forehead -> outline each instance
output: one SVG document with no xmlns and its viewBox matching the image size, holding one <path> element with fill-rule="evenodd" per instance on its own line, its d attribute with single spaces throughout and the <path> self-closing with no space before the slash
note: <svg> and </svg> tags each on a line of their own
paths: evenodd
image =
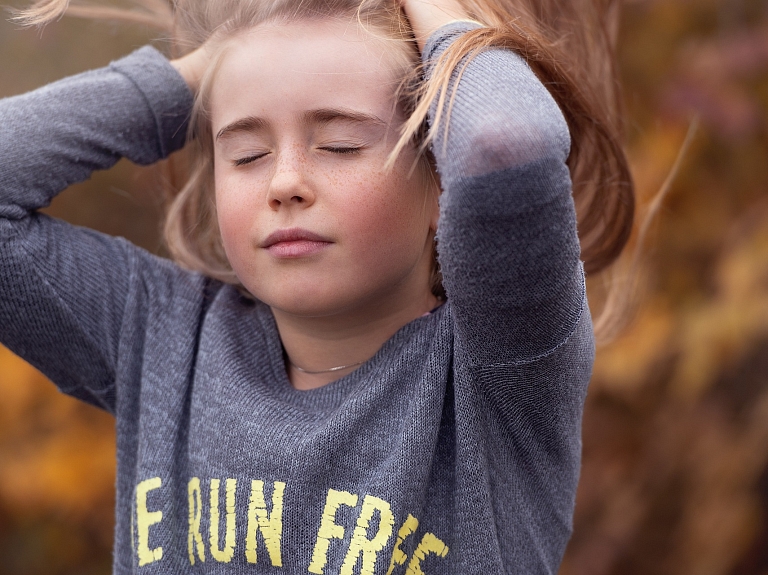
<svg viewBox="0 0 768 575">
<path fill-rule="evenodd" d="M 342 107 L 383 117 L 393 112 L 394 96 L 402 71 L 393 52 L 393 41 L 379 38 L 354 21 L 322 20 L 294 22 L 285 24 L 263 24 L 233 38 L 228 43 L 211 87 L 210 106 L 214 131 L 220 126 L 244 116 L 259 116 L 278 121 L 313 109 Z"/>
</svg>

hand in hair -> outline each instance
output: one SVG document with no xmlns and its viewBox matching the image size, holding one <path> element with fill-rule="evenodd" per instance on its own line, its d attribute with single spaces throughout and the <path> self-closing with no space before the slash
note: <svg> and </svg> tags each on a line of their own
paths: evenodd
<svg viewBox="0 0 768 575">
<path fill-rule="evenodd" d="M 457 20 L 470 20 L 469 16 L 466 10 L 458 0 L 400 0 L 402 8 L 411 24 L 419 50 L 423 51 L 425 44 L 432 33 L 444 25 Z"/>
<path fill-rule="evenodd" d="M 196 93 L 203 75 L 208 66 L 211 56 L 207 43 L 206 43 L 182 57 L 170 61 L 171 65 L 175 67 L 187 84 L 192 92 Z"/>
</svg>

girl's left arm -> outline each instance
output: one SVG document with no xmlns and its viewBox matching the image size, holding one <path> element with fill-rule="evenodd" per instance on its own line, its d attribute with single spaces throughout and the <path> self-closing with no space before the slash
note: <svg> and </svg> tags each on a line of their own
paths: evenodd
<svg viewBox="0 0 768 575">
<path fill-rule="evenodd" d="M 465 68 L 458 84 L 449 114 L 443 113 L 433 146 L 443 190 L 437 240 L 444 285 L 454 312 L 457 334 L 470 364 L 478 366 L 530 363 L 554 353 L 575 334 L 589 339 L 588 359 L 591 363 L 591 333 L 569 170 L 566 164 L 570 146 L 569 130 L 558 105 L 521 57 L 512 51 L 494 48 L 481 51 Z M 428 70 L 444 49 L 458 36 L 477 25 L 457 21 L 441 28 L 427 43 L 423 55 Z M 431 120 L 435 117 L 436 105 L 432 106 Z"/>
<path fill-rule="evenodd" d="M 501 48 L 488 48 L 476 55 L 463 70 L 459 83 L 454 70 L 451 89 L 432 145 L 443 189 L 437 239 L 444 284 L 456 316 L 457 335 L 465 341 L 470 363 L 480 365 L 529 362 L 553 352 L 569 338 L 585 318 L 591 343 L 591 333 L 569 170 L 566 164 L 570 148 L 570 135 L 564 116 L 546 88 L 518 54 Z M 481 24 L 471 22 L 459 0 L 401 0 L 429 75 L 434 71 L 434 63 L 455 39 Z M 429 120 L 434 125 L 437 104 L 433 103 Z"/>
<path fill-rule="evenodd" d="M 569 170 L 566 164 L 570 145 L 569 129 L 557 104 L 521 57 L 506 49 L 487 48 L 470 61 L 458 82 L 446 132 L 445 113 L 438 125 L 433 148 L 443 189 L 436 244 L 454 330 L 454 386 L 456 403 L 465 415 L 464 426 L 477 429 L 457 444 L 463 465 L 491 475 L 498 494 L 496 518 L 524 517 L 498 541 L 509 564 L 524 572 L 556 572 L 569 537 L 580 466 L 582 411 L 594 355 L 592 327 L 586 297 Z M 456 37 L 477 25 L 460 21 L 443 27 L 430 37 L 423 54 L 427 68 Z M 516 563 L 520 549 L 530 549 L 538 564 L 524 568 Z"/>
</svg>

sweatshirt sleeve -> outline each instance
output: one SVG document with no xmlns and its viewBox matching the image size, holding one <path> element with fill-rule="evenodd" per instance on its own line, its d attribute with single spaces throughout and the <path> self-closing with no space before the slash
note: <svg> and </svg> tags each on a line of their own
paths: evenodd
<svg viewBox="0 0 768 575">
<path fill-rule="evenodd" d="M 582 412 L 594 354 L 592 326 L 586 298 L 567 159 L 570 143 L 569 132 L 561 110 L 521 57 L 506 49 L 488 48 L 471 60 L 458 82 L 446 136 L 442 119 L 433 146 L 443 189 L 437 235 L 437 246 L 454 334 L 454 394 L 463 418 L 457 417 L 457 467 L 468 484 L 486 482 L 498 494 L 485 531 L 506 534 L 496 540 L 507 563 L 521 573 L 555 573 L 570 535 L 580 465 Z M 427 66 L 459 35 L 473 25 L 457 23 L 441 28 L 430 40 L 424 54 Z M 468 545 L 468 564 L 487 565 L 486 572 L 503 571 Z"/>
<path fill-rule="evenodd" d="M 586 307 L 585 288 L 567 158 L 570 144 L 568 125 L 554 100 L 521 57 L 512 51 L 496 48 L 483 50 L 467 65 L 457 85 L 454 77 L 455 94 L 446 134 L 444 113 L 433 146 L 442 187 L 437 243 L 446 292 L 453 311 L 457 338 L 471 365 L 480 366 L 527 363 L 552 353 L 575 332 Z M 478 25 L 458 21 L 442 28 L 431 37 L 423 53 L 427 69 L 457 36 Z M 430 119 L 434 119 L 437 104 L 433 104 Z"/>
<path fill-rule="evenodd" d="M 183 80 L 162 54 L 149 46 L 105 67 L 56 82 L 27 94 L 0 100 L 0 301 L 0 342 L 41 370 L 64 391 L 110 410 L 124 314 L 130 291 L 136 289 L 137 250 L 130 242 L 67 224 L 36 212 L 67 186 L 88 178 L 94 170 L 109 168 L 123 156 L 139 164 L 151 164 L 184 145 L 192 96 Z M 156 273 L 175 273 L 172 266 L 157 259 Z"/>
</svg>

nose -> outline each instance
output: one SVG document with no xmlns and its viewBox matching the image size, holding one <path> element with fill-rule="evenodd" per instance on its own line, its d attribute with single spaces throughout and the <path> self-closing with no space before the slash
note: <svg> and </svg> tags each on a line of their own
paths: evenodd
<svg viewBox="0 0 768 575">
<path fill-rule="evenodd" d="M 307 207 L 314 203 L 315 194 L 309 182 L 306 159 L 301 151 L 294 149 L 290 149 L 279 152 L 268 191 L 267 202 L 272 209 L 276 209 L 292 207 Z"/>
</svg>

